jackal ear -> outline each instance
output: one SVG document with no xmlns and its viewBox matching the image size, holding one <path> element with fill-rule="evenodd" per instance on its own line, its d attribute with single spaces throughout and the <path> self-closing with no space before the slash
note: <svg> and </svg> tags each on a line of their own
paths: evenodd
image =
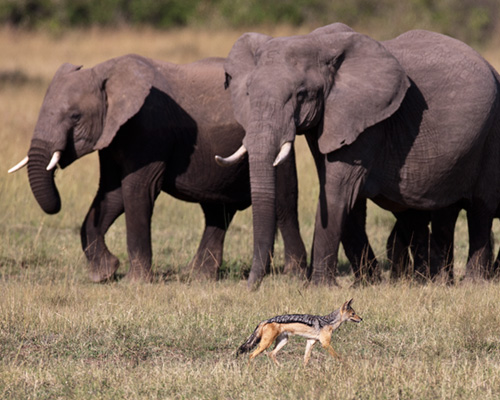
<svg viewBox="0 0 500 400">
<path fill-rule="evenodd" d="M 350 308 L 351 306 L 352 301 L 353 303 L 353 298 L 352 298 L 348 301 L 346 301 L 342 307 L 343 310 L 346 310 Z"/>
</svg>

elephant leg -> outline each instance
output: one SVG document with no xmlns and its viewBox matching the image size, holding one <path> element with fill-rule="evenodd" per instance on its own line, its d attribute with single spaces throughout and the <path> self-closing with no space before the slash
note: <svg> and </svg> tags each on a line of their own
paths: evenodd
<svg viewBox="0 0 500 400">
<path fill-rule="evenodd" d="M 391 272 L 391 279 L 396 280 L 400 279 L 408 273 L 408 266 L 410 265 L 410 261 L 408 243 L 399 232 L 398 222 L 396 221 L 387 241 L 386 247 L 387 257 L 390 264 Z"/>
<path fill-rule="evenodd" d="M 349 176 L 362 176 L 357 168 L 352 169 L 349 165 L 328 160 L 319 150 L 315 132 L 306 134 L 306 139 L 315 161 L 318 174 L 320 191 L 315 220 L 315 226 L 311 256 L 311 262 L 307 277 L 315 284 L 325 283 L 333 285 L 338 285 L 336 280 L 338 260 L 338 252 L 350 205 L 354 206 L 355 202 L 352 197 L 357 196 L 359 188 L 359 181 L 352 181 L 349 185 L 345 184 Z"/>
<path fill-rule="evenodd" d="M 276 194 L 277 224 L 283 238 L 285 251 L 285 262 L 284 273 L 302 276 L 305 276 L 307 267 L 307 254 L 306 249 L 300 234 L 298 215 L 298 187 L 295 158 L 295 154 L 293 148 L 291 153 L 284 163 L 278 166 L 276 171 L 277 187 Z"/>
<path fill-rule="evenodd" d="M 89 273 L 90 279 L 94 282 L 100 282 L 108 280 L 112 278 L 119 267 L 119 259 L 109 251 L 105 243 L 104 237 L 106 232 L 116 219 L 122 214 L 124 209 L 122 200 L 121 189 L 118 188 L 113 191 L 105 193 L 99 191 L 95 198 L 89 211 L 81 227 L 81 239 L 82 247 L 89 262 Z"/>
<path fill-rule="evenodd" d="M 497 254 L 497 255 L 497 256 L 493 264 L 492 269 L 492 278 L 498 278 L 500 270 L 500 248 Z"/>
<path fill-rule="evenodd" d="M 339 246 L 342 238 L 342 230 L 345 224 L 347 213 L 344 209 L 337 207 L 335 202 L 332 207 L 327 207 L 327 200 L 320 194 L 316 216 L 312 250 L 311 257 L 311 269 L 309 273 L 311 280 L 314 284 L 320 284 L 324 283 L 332 285 L 338 285 L 336 280 L 337 272 Z"/>
<path fill-rule="evenodd" d="M 100 179 L 99 189 L 87 214 L 81 228 L 81 244 L 89 264 L 89 277 L 94 282 L 102 282 L 111 279 L 119 267 L 119 260 L 108 249 L 105 242 L 104 237 L 109 228 L 118 217 L 123 213 L 124 209 L 120 180 L 116 166 L 108 166 L 106 160 L 100 157 L 101 174 Z"/>
<path fill-rule="evenodd" d="M 447 209 L 433 212 L 431 224 L 432 230 L 430 248 L 430 262 L 431 278 L 441 277 L 447 284 L 453 284 L 454 280 L 454 234 L 456 222 L 461 208 L 457 206 L 452 206 Z"/>
<path fill-rule="evenodd" d="M 413 230 L 409 250 L 410 248 L 410 253 L 413 257 L 413 265 L 414 277 L 418 280 L 425 282 L 432 278 L 430 258 L 430 243 L 431 231 L 430 233 L 428 218 L 423 217 L 429 215 L 426 213 L 422 213 L 422 219 Z"/>
<path fill-rule="evenodd" d="M 377 260 L 369 243 L 365 228 L 366 224 L 366 199 L 359 199 L 347 217 L 346 224 L 342 233 L 342 243 L 347 257 L 351 263 L 355 279 L 355 284 L 365 282 L 373 283 L 380 280 L 380 273 Z"/>
<path fill-rule="evenodd" d="M 200 203 L 205 217 L 205 228 L 197 251 L 195 255 L 188 265 L 188 270 L 195 272 L 195 276 L 199 274 L 210 279 L 217 279 L 219 267 L 221 266 L 223 257 L 223 248 L 225 236 L 230 223 L 235 215 L 236 211 L 234 207 L 222 204 L 218 204 Z"/>
<path fill-rule="evenodd" d="M 409 267 L 412 263 L 410 258 L 413 257 L 413 269 L 415 277 L 421 279 L 425 280 L 430 278 L 429 246 L 430 234 L 428 225 L 430 220 L 430 213 L 426 211 L 414 210 L 408 210 L 402 212 L 394 213 L 397 219 L 387 243 L 388 258 L 391 263 L 391 278 L 396 279 L 409 274 Z"/>
<path fill-rule="evenodd" d="M 500 267 L 500 248 L 497 254 L 497 256 L 493 264 L 492 269 L 492 278 L 497 278 L 499 277 Z M 500 206 L 499 206 L 496 211 L 495 214 L 495 218 L 500 218 Z"/>
<path fill-rule="evenodd" d="M 485 208 L 474 206 L 467 210 L 467 217 L 469 233 L 469 253 L 465 276 L 466 279 L 489 278 L 491 273 L 492 264 L 491 260 L 492 254 L 491 231 L 492 226 L 493 214 L 488 212 Z"/>
<path fill-rule="evenodd" d="M 122 187 L 126 221 L 127 239 L 127 246 L 130 264 L 130 268 L 126 278 L 133 280 L 145 280 L 147 281 L 152 279 L 152 255 L 151 232 L 151 220 L 155 201 L 160 191 L 162 182 L 162 177 L 164 168 L 162 163 L 152 163 L 125 177 L 122 182 Z"/>
</svg>

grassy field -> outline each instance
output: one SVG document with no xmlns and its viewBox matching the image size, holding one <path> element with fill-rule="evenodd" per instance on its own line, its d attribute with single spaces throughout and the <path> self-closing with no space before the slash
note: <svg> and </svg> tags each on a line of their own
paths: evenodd
<svg viewBox="0 0 500 400">
<path fill-rule="evenodd" d="M 131 284 L 121 281 L 105 285 L 90 284 L 86 275 L 86 262 L 80 247 L 79 228 L 97 189 L 98 173 L 96 153 L 81 159 L 56 175 L 64 207 L 57 216 L 45 216 L 32 197 L 25 170 L 9 177 L 5 171 L 25 156 L 47 85 L 58 66 L 65 61 L 90 66 L 112 57 L 132 52 L 181 63 L 209 56 L 225 56 L 241 32 L 214 32 L 183 30 L 174 32 L 93 30 L 68 33 L 58 37 L 0 30 L 0 92 L 0 208 L 0 398 L 29 399 L 52 398 L 221 398 L 236 399 L 285 398 L 395 398 L 500 399 L 500 287 L 498 283 L 459 284 L 450 288 L 436 284 L 389 283 L 386 270 L 383 284 L 371 287 L 351 288 L 352 276 L 342 253 L 341 288 L 309 287 L 300 282 L 275 274 L 266 278 L 258 292 L 248 292 L 240 273 L 251 264 L 251 213 L 247 210 L 237 215 L 228 233 L 224 255 L 229 278 L 216 283 L 186 282 L 185 266 L 196 250 L 203 226 L 201 209 L 195 204 L 187 204 L 161 194 L 156 204 L 153 226 L 154 269 L 167 278 L 152 284 Z M 342 362 L 331 359 L 327 352 L 315 347 L 309 367 L 301 367 L 305 340 L 293 339 L 278 356 L 283 366 L 277 369 L 264 355 L 248 366 L 244 358 L 234 359 L 234 353 L 260 320 L 286 312 L 326 314 L 353 296 L 355 309 L 365 320 L 359 325 L 347 324 L 334 334 L 333 347 L 344 356 Z M 308 249 L 311 245 L 315 207 L 318 190 L 312 160 L 302 137 L 297 142 L 300 189 L 300 226 Z M 376 254 L 384 261 L 385 242 L 393 223 L 392 215 L 370 204 L 367 229 Z M 124 221 L 121 217 L 107 235 L 108 246 L 122 261 L 121 274 L 127 269 Z M 456 230 L 456 274 L 463 275 L 467 249 L 467 229 L 462 215 Z M 500 70 L 500 53 L 493 47 L 480 50 Z M 276 36 L 306 31 L 278 28 L 266 31 Z M 275 266 L 282 264 L 282 243 L 278 237 Z"/>
</svg>

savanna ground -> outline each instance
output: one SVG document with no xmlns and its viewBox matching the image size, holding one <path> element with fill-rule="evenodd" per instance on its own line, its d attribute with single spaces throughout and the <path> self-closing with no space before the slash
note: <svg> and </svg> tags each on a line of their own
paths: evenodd
<svg viewBox="0 0 500 400">
<path fill-rule="evenodd" d="M 225 56 L 241 32 L 179 30 L 175 32 L 90 30 L 66 33 L 58 37 L 2 30 L 0 34 L 0 121 L 0 233 L 0 398 L 36 399 L 43 398 L 238 398 L 247 399 L 272 398 L 465 398 L 500 399 L 500 287 L 498 283 L 459 284 L 450 288 L 437 284 L 389 283 L 387 270 L 382 285 L 351 288 L 352 278 L 345 257 L 341 253 L 341 288 L 311 287 L 275 273 L 265 279 L 259 291 L 248 292 L 242 276 L 251 263 L 252 237 L 250 210 L 237 214 L 229 230 L 225 250 L 225 279 L 218 282 L 190 282 L 185 266 L 195 252 L 203 227 L 200 206 L 180 202 L 162 194 L 156 204 L 153 227 L 154 268 L 162 278 L 151 284 L 131 284 L 123 281 L 102 285 L 91 284 L 86 275 L 86 262 L 80 247 L 79 228 L 98 186 L 97 154 L 89 155 L 56 174 L 64 208 L 57 216 L 44 216 L 31 194 L 25 170 L 8 177 L 6 170 L 25 156 L 46 87 L 58 66 L 65 61 L 91 66 L 105 59 L 132 52 L 176 62 L 188 62 L 207 56 Z M 277 368 L 263 355 L 249 366 L 244 358 L 234 359 L 235 351 L 260 320 L 286 312 L 326 314 L 353 296 L 355 309 L 365 320 L 359 325 L 347 324 L 333 334 L 333 346 L 345 357 L 339 363 L 317 346 L 307 369 L 301 365 L 305 342 L 297 337 L 278 355 L 283 367 Z M 300 187 L 300 221 L 305 244 L 310 249 L 318 188 L 312 161 L 303 139 L 297 141 Z M 385 242 L 393 223 L 392 215 L 370 204 L 368 223 L 369 235 L 377 255 L 384 262 Z M 121 274 L 128 268 L 123 217 L 118 220 L 107 235 L 108 246 L 122 259 Z M 463 214 L 456 229 L 456 276 L 463 275 L 467 249 L 467 231 Z M 480 51 L 500 69 L 500 53 L 486 47 Z M 276 269 L 282 264 L 282 241 L 278 238 L 275 261 Z M 267 29 L 273 35 L 287 35 L 308 30 Z"/>
</svg>

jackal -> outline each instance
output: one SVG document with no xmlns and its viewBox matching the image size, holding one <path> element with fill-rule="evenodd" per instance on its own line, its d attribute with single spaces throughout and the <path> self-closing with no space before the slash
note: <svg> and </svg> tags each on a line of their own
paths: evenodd
<svg viewBox="0 0 500 400">
<path fill-rule="evenodd" d="M 285 346 L 290 335 L 298 335 L 306 338 L 307 340 L 304 358 L 304 366 L 309 361 L 313 345 L 319 341 L 321 344 L 333 357 L 340 358 L 330 344 L 332 332 L 338 328 L 344 321 L 350 321 L 358 323 L 363 319 L 355 313 L 351 306 L 353 298 L 343 304 L 340 308 L 327 315 L 323 316 L 306 314 L 288 314 L 273 317 L 258 324 L 254 331 L 245 342 L 238 349 L 236 356 L 242 353 L 248 352 L 258 344 L 259 346 L 249 355 L 249 361 L 270 347 L 273 342 L 276 341 L 275 347 L 269 354 L 270 358 L 278 365 L 280 365 L 276 358 L 277 352 Z"/>
</svg>

